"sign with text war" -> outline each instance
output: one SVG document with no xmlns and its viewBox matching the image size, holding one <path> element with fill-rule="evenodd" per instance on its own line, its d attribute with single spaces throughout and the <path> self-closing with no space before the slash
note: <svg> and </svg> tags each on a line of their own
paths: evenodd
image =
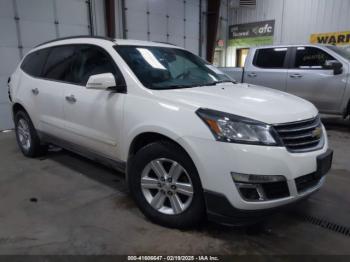
<svg viewBox="0 0 350 262">
<path fill-rule="evenodd" d="M 347 32 L 340 32 L 322 33 L 312 34 L 310 37 L 310 42 L 314 44 L 322 44 L 341 45 L 350 45 L 350 31 L 345 31 Z"/>
</svg>

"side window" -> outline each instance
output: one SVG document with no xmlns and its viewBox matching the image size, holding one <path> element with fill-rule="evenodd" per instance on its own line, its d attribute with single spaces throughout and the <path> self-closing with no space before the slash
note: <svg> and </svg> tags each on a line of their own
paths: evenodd
<svg viewBox="0 0 350 262">
<path fill-rule="evenodd" d="M 37 51 L 30 54 L 25 58 L 21 66 L 21 69 L 28 74 L 35 77 L 40 77 L 42 73 L 43 67 L 46 61 L 49 50 L 47 49 L 44 49 Z"/>
<path fill-rule="evenodd" d="M 85 45 L 87 46 L 79 46 L 77 49 L 77 58 L 73 67 L 72 74 L 75 83 L 83 85 L 87 85 L 86 84 L 90 76 L 93 75 L 105 73 L 111 73 L 116 76 L 117 72 L 116 67 L 111 57 L 108 56 L 104 51 L 97 47 L 93 46 Z M 118 79 L 122 79 L 120 76 Z"/>
<path fill-rule="evenodd" d="M 43 75 L 44 78 L 62 81 L 68 82 L 72 82 L 71 68 L 75 57 L 75 46 L 59 46 L 51 48 L 45 67 Z"/>
<path fill-rule="evenodd" d="M 265 49 L 260 49 L 256 51 L 253 63 L 256 66 L 262 68 L 284 68 L 284 63 L 288 49 L 286 48 L 263 48 Z"/>
<path fill-rule="evenodd" d="M 333 57 L 324 51 L 320 49 L 312 47 L 298 47 L 296 53 L 294 68 L 309 69 L 318 69 L 322 68 L 327 60 L 335 60 Z"/>
</svg>

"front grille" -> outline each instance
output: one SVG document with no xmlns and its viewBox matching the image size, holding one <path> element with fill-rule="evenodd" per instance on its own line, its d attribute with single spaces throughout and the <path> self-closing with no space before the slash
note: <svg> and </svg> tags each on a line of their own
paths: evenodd
<svg viewBox="0 0 350 262">
<path fill-rule="evenodd" d="M 274 125 L 274 128 L 280 137 L 285 147 L 291 152 L 304 152 L 316 150 L 322 146 L 323 142 L 322 125 L 319 116 L 315 117 L 316 118 L 295 122 L 282 124 L 278 124 Z"/>
<path fill-rule="evenodd" d="M 265 183 L 261 185 L 264 191 L 266 198 L 270 200 L 287 197 L 290 196 L 290 195 L 287 183 L 286 181 L 283 181 L 281 182 Z"/>
<path fill-rule="evenodd" d="M 320 179 L 320 177 L 317 177 L 315 172 L 310 174 L 299 177 L 295 179 L 296 186 L 298 193 L 301 193 L 309 189 L 314 187 L 319 183 Z"/>
</svg>

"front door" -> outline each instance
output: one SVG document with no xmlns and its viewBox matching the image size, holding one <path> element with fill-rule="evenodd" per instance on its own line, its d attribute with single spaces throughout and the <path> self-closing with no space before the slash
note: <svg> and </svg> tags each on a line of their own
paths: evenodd
<svg viewBox="0 0 350 262">
<path fill-rule="evenodd" d="M 291 67 L 288 71 L 287 84 L 287 92 L 291 93 L 310 101 L 322 112 L 327 113 L 339 113 L 343 94 L 346 87 L 346 72 L 347 70 L 344 66 L 342 74 L 334 75 L 334 71 L 329 69 L 323 69 L 324 65 L 327 60 L 337 60 L 322 49 L 314 47 L 305 47 L 301 46 L 296 48 L 295 53 L 294 61 Z"/>
<path fill-rule="evenodd" d="M 123 104 L 125 95 L 111 90 L 96 90 L 86 89 L 85 85 L 91 75 L 106 73 L 111 73 L 121 79 L 120 73 L 114 62 L 107 52 L 100 47 L 89 45 L 80 45 L 76 51 L 76 60 L 72 68 L 72 72 L 74 84 L 66 86 L 64 94 L 64 104 L 65 126 L 70 142 L 90 149 L 107 157 L 116 157 L 119 144 L 118 135 L 121 132 L 122 124 Z"/>
</svg>

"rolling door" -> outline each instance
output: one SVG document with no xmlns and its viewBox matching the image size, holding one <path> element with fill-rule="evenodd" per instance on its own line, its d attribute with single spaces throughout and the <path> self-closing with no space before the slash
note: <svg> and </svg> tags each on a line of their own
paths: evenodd
<svg viewBox="0 0 350 262">
<path fill-rule="evenodd" d="M 0 130 L 11 128 L 13 127 L 10 111 L 7 92 L 7 80 L 9 76 L 14 70 L 21 59 L 31 48 L 40 43 L 57 38 L 75 35 L 89 35 L 91 31 L 89 8 L 89 1 L 83 0 L 1 0 L 0 3 L 0 101 Z"/>
<path fill-rule="evenodd" d="M 198 55 L 199 51 L 199 0 L 146 0 L 134 0 L 132 1 L 125 1 L 125 33 L 127 39 L 135 39 L 171 43 L 187 49 Z"/>
</svg>

